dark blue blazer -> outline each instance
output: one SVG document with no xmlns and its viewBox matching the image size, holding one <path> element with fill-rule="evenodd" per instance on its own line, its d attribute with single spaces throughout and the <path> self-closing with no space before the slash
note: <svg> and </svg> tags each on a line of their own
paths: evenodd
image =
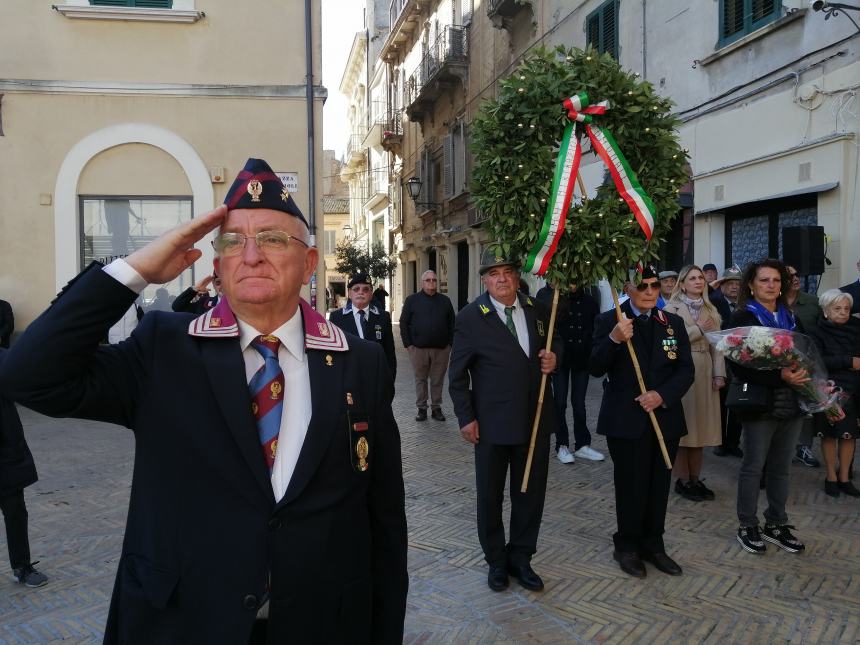
<svg viewBox="0 0 860 645">
<path fill-rule="evenodd" d="M 460 428 L 477 419 L 479 423 L 480 440 L 494 444 L 513 445 L 529 443 L 538 400 L 541 377 L 539 351 L 545 347 L 549 328 L 549 310 L 538 300 L 519 294 L 519 303 L 525 313 L 529 334 L 530 352 L 528 357 L 494 309 L 488 294 L 484 293 L 457 313 L 449 369 L 449 391 Z M 541 418 L 541 432 L 550 433 L 555 432 L 555 411 L 550 383 L 547 379 Z M 562 360 L 563 342 L 555 333 L 552 346 L 560 366 Z"/>
<path fill-rule="evenodd" d="M 350 338 L 348 351 L 313 349 L 306 338 L 313 413 L 294 474 L 282 500 L 276 504 L 259 445 L 238 338 L 190 336 L 193 315 L 168 312 L 147 313 L 128 340 L 113 346 L 98 346 L 99 341 L 135 300 L 135 294 L 96 266 L 83 273 L 25 332 L 0 369 L 0 392 L 44 414 L 92 419 L 123 425 L 134 430 L 136 451 L 126 531 L 104 639 L 110 643 L 247 643 L 259 606 L 267 591 L 270 599 L 269 642 L 328 643 L 400 643 L 402 635 L 407 587 L 405 511 L 399 436 L 390 406 L 392 381 L 382 352 L 376 345 Z M 355 423 L 367 421 L 368 469 L 357 468 Z M 320 317 L 312 325 L 331 337 L 340 334 Z"/>
<path fill-rule="evenodd" d="M 380 344 L 385 352 L 386 358 L 393 380 L 395 379 L 397 366 L 391 319 L 390 314 L 384 310 L 380 311 L 373 304 L 368 310 L 365 339 Z M 352 308 L 348 306 L 342 309 L 334 310 L 329 315 L 329 320 L 349 334 L 359 337 Z"/>
<path fill-rule="evenodd" d="M 656 309 L 651 312 L 653 337 L 650 344 L 634 329 L 633 342 L 647 390 L 656 390 L 664 400 L 663 406 L 654 411 L 665 438 L 679 438 L 687 433 L 681 399 L 694 381 L 694 367 L 688 337 L 682 317 Z M 592 352 L 589 363 L 589 371 L 594 377 L 607 376 L 596 432 L 609 437 L 636 439 L 646 432 L 653 432 L 650 418 L 635 399 L 641 392 L 630 355 L 625 343 L 616 344 L 608 337 L 617 322 L 615 308 L 597 317 Z M 634 317 L 628 300 L 620 306 L 622 310 L 630 319 Z"/>
</svg>

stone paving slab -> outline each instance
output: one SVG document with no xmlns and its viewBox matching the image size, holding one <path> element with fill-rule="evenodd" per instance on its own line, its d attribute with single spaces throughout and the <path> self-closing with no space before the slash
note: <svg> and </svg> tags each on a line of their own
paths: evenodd
<svg viewBox="0 0 860 645">
<path fill-rule="evenodd" d="M 718 497 L 714 502 L 693 503 L 671 494 L 667 519 L 667 549 L 685 569 L 682 578 L 666 577 L 649 566 L 646 580 L 635 580 L 620 572 L 611 556 L 615 520 L 611 462 L 578 461 L 570 466 L 551 459 L 546 509 L 534 566 L 547 583 L 544 593 L 527 592 L 512 581 L 509 591 L 494 594 L 486 587 L 486 566 L 476 537 L 473 452 L 460 438 L 447 392 L 443 408 L 449 421 L 415 422 L 414 394 L 407 354 L 399 347 L 400 368 L 394 407 L 402 435 L 409 529 L 410 586 L 405 641 L 410 644 L 460 643 L 527 644 L 598 643 L 860 643 L 860 501 L 823 495 L 823 470 L 793 465 L 789 515 L 808 551 L 798 556 L 771 547 L 763 557 L 747 554 L 735 542 L 734 494 L 740 460 L 706 455 L 703 475 Z M 51 419 L 22 408 L 22 421 L 39 469 L 40 482 L 27 489 L 32 554 L 51 581 L 35 591 L 13 583 L 6 563 L 5 530 L 0 536 L 0 644 L 100 642 L 125 527 L 134 445 L 130 431 L 101 423 Z M 588 401 L 588 421 L 594 427 L 601 389 L 599 381 L 591 380 Z M 593 446 L 606 453 L 604 439 L 594 436 Z"/>
</svg>

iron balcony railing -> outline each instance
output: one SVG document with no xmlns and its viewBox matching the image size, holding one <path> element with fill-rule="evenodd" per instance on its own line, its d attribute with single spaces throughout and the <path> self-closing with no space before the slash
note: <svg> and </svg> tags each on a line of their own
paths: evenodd
<svg viewBox="0 0 860 645">
<path fill-rule="evenodd" d="M 452 66 L 465 66 L 468 62 L 468 42 L 466 29 L 460 26 L 449 25 L 444 28 L 437 39 L 424 55 L 417 68 L 406 82 L 406 102 L 408 106 L 414 103 L 420 96 L 424 87 L 442 72 Z"/>
<path fill-rule="evenodd" d="M 346 150 L 347 159 L 350 159 L 354 155 L 362 154 L 362 146 L 365 135 L 363 132 L 353 132 L 349 137 Z"/>
</svg>

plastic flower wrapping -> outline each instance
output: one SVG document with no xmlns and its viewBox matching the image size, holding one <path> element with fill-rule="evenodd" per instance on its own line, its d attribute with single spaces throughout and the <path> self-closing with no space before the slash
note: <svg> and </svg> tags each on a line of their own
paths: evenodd
<svg viewBox="0 0 860 645">
<path fill-rule="evenodd" d="M 807 371 L 810 380 L 798 386 L 790 386 L 798 393 L 800 406 L 803 411 L 809 413 L 823 412 L 831 424 L 844 417 L 842 404 L 848 396 L 829 379 L 818 349 L 811 338 L 796 332 L 761 326 L 752 326 L 709 332 L 705 335 L 711 344 L 728 359 L 744 367 L 760 370 L 770 370 L 796 367 Z"/>
</svg>

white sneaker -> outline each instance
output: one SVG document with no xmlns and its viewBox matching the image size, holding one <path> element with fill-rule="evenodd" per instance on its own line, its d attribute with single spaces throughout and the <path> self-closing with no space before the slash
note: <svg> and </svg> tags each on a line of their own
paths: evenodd
<svg viewBox="0 0 860 645">
<path fill-rule="evenodd" d="M 574 455 L 577 457 L 588 460 L 597 461 L 602 461 L 606 458 L 602 453 L 592 448 L 588 445 L 582 447 L 575 451 Z"/>
<path fill-rule="evenodd" d="M 569 464 L 574 463 L 575 459 L 573 453 L 572 455 L 568 447 L 569 446 L 561 445 L 557 453 L 557 457 L 560 462 L 565 464 Z"/>
</svg>

